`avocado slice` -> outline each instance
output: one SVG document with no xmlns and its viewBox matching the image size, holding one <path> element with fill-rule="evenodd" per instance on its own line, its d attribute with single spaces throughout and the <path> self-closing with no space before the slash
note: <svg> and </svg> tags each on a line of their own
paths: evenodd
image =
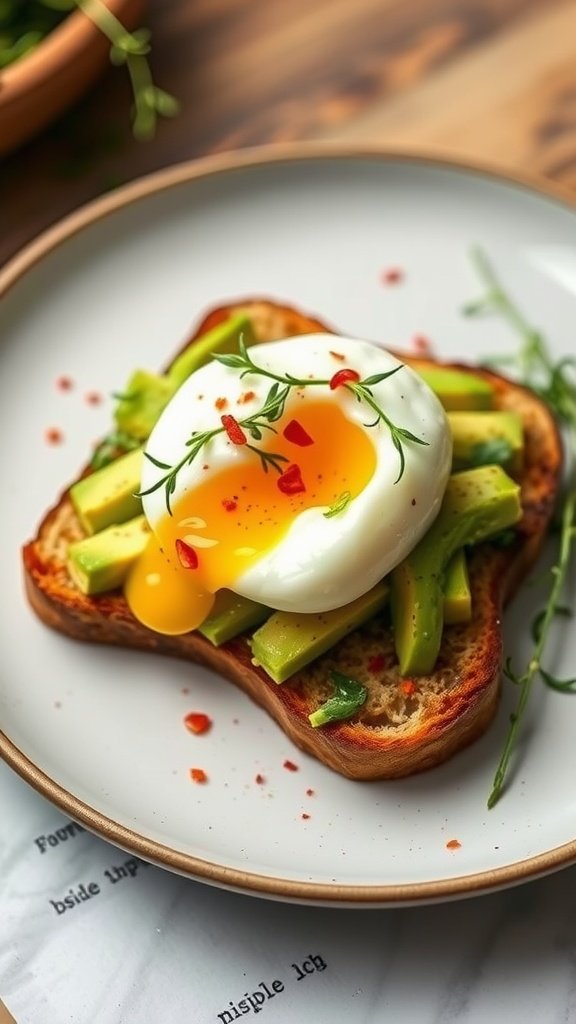
<svg viewBox="0 0 576 1024">
<path fill-rule="evenodd" d="M 165 375 L 160 375 L 138 368 L 131 377 L 118 401 L 114 416 L 118 430 L 142 441 L 147 439 L 164 408 L 179 388 L 192 373 L 208 362 L 213 352 L 237 352 L 240 336 L 247 347 L 255 343 L 252 325 L 248 315 L 238 314 L 227 319 L 191 343 L 180 356 L 176 358 Z"/>
<path fill-rule="evenodd" d="M 90 596 L 112 590 L 122 585 L 131 565 L 144 551 L 149 540 L 150 532 L 145 517 L 141 515 L 124 524 L 112 526 L 94 535 L 73 543 L 69 547 L 67 557 L 68 572 L 82 593 Z"/>
<path fill-rule="evenodd" d="M 456 468 L 497 461 L 508 468 L 511 473 L 517 473 L 521 470 L 524 444 L 522 417 L 514 411 L 469 411 L 452 411 L 447 414 L 453 439 L 453 459 Z"/>
<path fill-rule="evenodd" d="M 472 614 L 472 605 L 470 583 L 465 552 L 461 549 L 454 554 L 447 565 L 444 584 L 443 601 L 443 610 L 444 624 L 448 625 L 470 621 Z"/>
<path fill-rule="evenodd" d="M 113 524 L 125 522 L 141 512 L 141 500 L 137 495 L 140 485 L 141 466 L 143 454 L 142 449 L 136 449 L 113 461 L 108 465 L 80 479 L 70 488 L 70 497 L 78 518 L 87 533 L 94 534 Z"/>
<path fill-rule="evenodd" d="M 470 372 L 441 367 L 425 367 L 416 371 L 424 380 L 437 396 L 446 410 L 486 410 L 493 408 L 494 394 L 493 389 L 489 382 L 483 378 Z"/>
<path fill-rule="evenodd" d="M 273 609 L 224 589 L 217 593 L 214 609 L 198 630 L 203 635 L 217 647 L 243 633 L 260 625 L 275 614 Z M 448 624 L 465 621 L 471 619 L 471 593 L 465 555 L 464 551 L 458 551 L 451 560 L 447 568 L 444 592 L 444 621 Z M 298 629 L 297 623 L 289 624 L 289 613 L 282 613 L 283 628 Z M 274 629 L 274 622 L 270 628 Z"/>
<path fill-rule="evenodd" d="M 449 479 L 439 514 L 429 530 L 413 550 L 391 573 L 391 601 L 396 650 L 402 675 L 425 675 L 433 670 L 441 643 L 443 623 L 443 588 L 446 568 L 451 557 L 459 548 L 485 540 L 495 533 L 516 523 L 521 516 L 520 488 L 499 465 L 489 465 L 463 471 L 452 475 Z"/>
<path fill-rule="evenodd" d="M 208 361 L 213 351 L 236 351 L 240 334 L 248 345 L 255 341 L 250 319 L 244 314 L 231 317 L 193 342 L 173 363 L 166 375 L 162 376 L 139 369 L 132 376 L 125 395 L 119 400 L 115 416 L 118 429 L 125 434 L 143 441 L 147 438 L 163 410 L 179 387 L 190 374 Z M 143 448 L 139 447 L 80 480 L 71 488 L 70 496 L 77 514 L 86 532 L 94 534 L 114 523 L 125 522 L 141 512 L 141 500 L 136 496 L 139 491 Z"/>
<path fill-rule="evenodd" d="M 275 682 L 281 683 L 325 652 L 354 629 L 372 617 L 387 604 L 389 593 L 388 583 L 383 581 L 354 601 L 342 607 L 325 613 L 311 614 L 276 612 L 253 634 L 251 645 L 254 663 L 261 666 Z"/>
<path fill-rule="evenodd" d="M 218 647 L 249 629 L 260 625 L 273 613 L 268 607 L 223 589 L 217 593 L 215 603 L 212 611 L 197 630 L 215 646 Z"/>
</svg>

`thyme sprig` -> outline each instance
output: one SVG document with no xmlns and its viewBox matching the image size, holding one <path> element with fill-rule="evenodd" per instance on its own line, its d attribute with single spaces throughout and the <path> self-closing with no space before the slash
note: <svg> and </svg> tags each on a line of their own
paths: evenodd
<svg viewBox="0 0 576 1024">
<path fill-rule="evenodd" d="M 237 421 L 237 425 L 244 430 L 255 441 L 260 441 L 266 431 L 278 433 L 272 424 L 283 417 L 287 399 L 293 389 L 333 386 L 333 378 L 298 378 L 290 374 L 277 374 L 254 363 L 242 337 L 239 340 L 239 352 L 235 354 L 212 353 L 212 357 L 226 367 L 240 371 L 240 380 L 249 374 L 268 378 L 273 382 L 260 409 L 256 413 Z M 376 413 L 376 418 L 365 426 L 372 427 L 383 422 L 390 432 L 393 444 L 399 456 L 399 472 L 395 482 L 399 481 L 403 474 L 405 465 L 404 441 L 425 445 L 429 444 L 408 430 L 395 424 L 378 404 L 371 388 L 393 375 L 404 366 L 401 362 L 391 370 L 373 375 L 363 380 L 352 380 L 342 385 Z M 172 466 L 155 458 L 146 452 L 146 459 L 165 473 L 150 487 L 138 493 L 142 498 L 164 486 L 167 511 L 172 514 L 171 499 L 176 489 L 178 475 L 184 467 L 190 465 L 204 448 L 217 436 L 226 431 L 225 425 L 201 432 L 193 432 L 185 444 L 187 451 L 177 463 Z M 267 472 L 270 467 L 281 474 L 285 463 L 290 461 L 281 454 L 266 451 L 247 442 L 244 446 L 260 458 L 263 470 Z"/>
<path fill-rule="evenodd" d="M 519 693 L 515 709 L 511 715 L 503 749 L 496 770 L 487 806 L 492 809 L 503 794 L 507 775 L 518 739 L 534 681 L 539 677 L 551 688 L 565 692 L 574 690 L 576 679 L 561 680 L 541 666 L 554 616 L 567 613 L 560 601 L 569 570 L 575 537 L 576 485 L 574 478 L 574 464 L 576 457 L 576 379 L 571 379 L 570 370 L 576 369 L 576 359 L 569 357 L 554 361 L 544 335 L 530 324 L 504 289 L 485 253 L 477 248 L 472 255 L 474 264 L 486 291 L 481 299 L 465 307 L 464 313 L 469 316 L 498 313 L 520 338 L 520 347 L 516 354 L 487 361 L 492 365 L 506 365 L 515 369 L 521 382 L 536 392 L 551 408 L 565 429 L 568 476 L 561 512 L 558 550 L 555 563 L 550 570 L 551 582 L 545 607 L 537 617 L 537 627 L 533 632 L 533 647 L 530 659 L 521 673 L 513 669 L 510 658 L 505 662 L 505 676 L 518 687 Z"/>
<path fill-rule="evenodd" d="M 426 446 L 428 443 L 408 430 L 395 424 L 386 414 L 374 397 L 372 388 L 376 385 L 396 374 L 405 364 L 399 363 L 393 369 L 369 376 L 363 380 L 346 382 L 343 386 L 354 395 L 359 402 L 363 402 L 376 413 L 376 418 L 364 426 L 371 428 L 383 423 L 390 432 L 392 442 L 399 456 L 399 472 L 395 484 L 401 479 L 405 468 L 405 456 L 403 442 L 406 441 Z M 320 379 L 298 378 L 290 374 L 277 374 L 255 364 L 242 339 L 240 339 L 238 355 L 215 354 L 214 358 L 227 367 L 241 370 L 241 379 L 248 374 L 253 374 L 266 377 L 274 381 L 278 386 L 277 397 L 282 406 L 282 414 L 286 400 L 292 388 L 304 388 L 312 386 L 330 387 L 332 378 Z"/>
</svg>

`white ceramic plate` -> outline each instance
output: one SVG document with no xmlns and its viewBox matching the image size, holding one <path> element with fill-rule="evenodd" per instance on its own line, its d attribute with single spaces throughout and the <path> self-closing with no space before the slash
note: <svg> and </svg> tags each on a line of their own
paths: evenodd
<svg viewBox="0 0 576 1024">
<path fill-rule="evenodd" d="M 92 442 L 108 430 L 111 402 L 89 405 L 87 391 L 108 394 L 122 386 L 134 366 L 160 367 L 204 311 L 231 298 L 266 295 L 298 305 L 347 332 L 405 348 L 416 333 L 428 336 L 441 356 L 472 359 L 516 344 L 498 321 L 466 322 L 459 309 L 480 290 L 468 257 L 471 245 L 482 244 L 530 317 L 549 331 L 557 355 L 573 352 L 576 315 L 576 216 L 566 201 L 476 168 L 463 168 L 412 156 L 300 151 L 251 155 L 173 169 L 102 200 L 44 236 L 5 271 L 1 282 L 0 415 L 2 502 L 0 669 L 1 750 L 6 759 L 42 793 L 107 839 L 152 861 L 202 880 L 272 897 L 353 905 L 418 902 L 483 891 L 533 877 L 576 859 L 576 700 L 536 688 L 510 790 L 490 813 L 485 805 L 513 698 L 509 684 L 497 721 L 484 738 L 440 769 L 401 782 L 363 784 L 346 781 L 295 750 L 265 714 L 228 683 L 207 671 L 165 659 L 75 644 L 46 629 L 31 615 L 22 592 L 19 549 L 46 507 L 81 465 Z M 528 623 L 538 605 L 534 590 L 527 589 L 507 618 L 507 650 L 519 658 L 529 653 Z M 576 644 L 567 628 L 556 635 L 552 667 L 561 675 L 575 674 Z M 198 739 L 183 729 L 182 716 L 190 710 L 206 711 L 215 721 L 211 733 Z M 382 284 L 382 272 L 394 265 L 406 274 L 397 286 Z M 187 775 L 191 765 L 206 769 L 210 783 L 194 786 Z M 63 444 L 47 446 L 43 433 L 52 426 L 63 430 Z M 63 373 L 75 383 L 67 393 L 54 386 Z M 287 758 L 298 764 L 296 773 L 282 766 Z"/>
</svg>

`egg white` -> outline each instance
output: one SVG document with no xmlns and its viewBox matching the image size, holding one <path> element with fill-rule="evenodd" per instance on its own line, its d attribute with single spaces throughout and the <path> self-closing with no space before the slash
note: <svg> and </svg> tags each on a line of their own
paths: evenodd
<svg viewBox="0 0 576 1024">
<path fill-rule="evenodd" d="M 364 489 L 341 513 L 326 519 L 327 506 L 313 507 L 298 515 L 280 542 L 237 578 L 232 587 L 237 594 L 280 610 L 310 613 L 327 611 L 355 600 L 391 571 L 419 541 L 437 515 L 451 467 L 452 443 L 446 415 L 437 397 L 416 373 L 405 365 L 391 377 L 372 387 L 373 396 L 391 421 L 425 441 L 426 445 L 403 442 L 406 461 L 402 478 L 398 480 L 399 456 L 386 425 L 365 426 L 374 420 L 373 411 L 344 388 L 307 388 L 297 407 L 305 400 L 337 402 L 348 419 L 362 427 L 375 447 L 376 471 Z M 148 441 L 146 452 L 170 466 L 181 460 L 190 433 L 222 426 L 215 401 L 225 396 L 229 402 L 225 411 L 241 419 L 261 407 L 273 381 L 255 374 L 240 378 L 238 371 L 214 361 L 199 369 L 182 385 L 161 416 Z M 369 342 L 317 333 L 263 344 L 250 350 L 254 363 L 272 372 L 300 377 L 330 378 L 341 367 L 353 367 L 363 378 L 392 369 L 400 362 L 394 355 Z M 206 480 L 207 473 L 215 473 L 256 457 L 242 446 L 232 445 L 224 433 L 213 439 L 196 459 L 179 473 L 173 504 Z M 143 498 L 144 511 L 153 531 L 167 513 L 163 487 Z M 147 458 L 143 459 L 142 490 L 150 488 L 162 473 Z M 249 405 L 235 404 L 248 389 L 257 396 Z M 335 350 L 346 358 L 337 363 L 330 352 Z"/>
</svg>

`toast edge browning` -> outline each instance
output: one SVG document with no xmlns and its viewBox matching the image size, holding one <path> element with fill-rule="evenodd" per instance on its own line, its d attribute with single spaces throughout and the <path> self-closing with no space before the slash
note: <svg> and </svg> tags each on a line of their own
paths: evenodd
<svg viewBox="0 0 576 1024">
<path fill-rule="evenodd" d="M 164 637 L 145 628 L 133 618 L 119 592 L 88 599 L 69 580 L 62 554 L 69 539 L 78 535 L 79 527 L 66 491 L 43 519 L 34 538 L 23 547 L 24 584 L 28 602 L 38 617 L 49 627 L 79 641 L 115 645 L 180 657 L 209 667 L 237 685 L 268 712 L 296 745 L 346 777 L 359 780 L 397 778 L 436 766 L 480 736 L 492 721 L 498 705 L 502 659 L 501 616 L 503 607 L 538 556 L 554 509 L 562 461 L 560 437 L 550 412 L 530 391 L 488 371 L 474 367 L 473 372 L 487 378 L 495 386 L 498 407 L 519 409 L 525 422 L 527 458 L 521 481 L 524 512 L 519 528 L 520 539 L 512 549 L 476 553 L 472 575 L 475 605 L 483 612 L 468 631 L 452 633 L 458 642 L 467 642 L 473 657 L 454 688 L 438 695 L 408 728 L 390 730 L 379 723 L 345 722 L 312 730 L 307 717 L 312 709 L 307 669 L 279 687 L 252 663 L 247 641 L 240 637 L 217 649 L 197 633 L 179 637 Z M 231 314 L 242 310 L 251 316 L 258 340 L 272 340 L 294 334 L 334 331 L 319 320 L 267 299 L 245 299 L 217 308 L 208 313 L 183 347 Z M 400 357 L 417 369 L 437 362 L 398 353 Z M 472 367 L 444 363 L 464 370 Z"/>
</svg>

